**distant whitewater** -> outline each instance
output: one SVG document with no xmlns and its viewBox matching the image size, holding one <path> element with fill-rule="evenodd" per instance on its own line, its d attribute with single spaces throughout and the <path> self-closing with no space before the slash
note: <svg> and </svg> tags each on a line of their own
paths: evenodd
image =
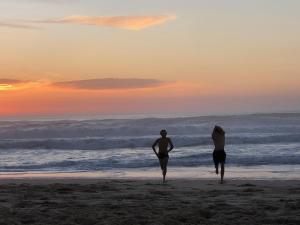
<svg viewBox="0 0 300 225">
<path fill-rule="evenodd" d="M 300 114 L 258 114 L 256 115 L 225 116 L 184 117 L 180 118 L 159 118 L 125 119 L 83 120 L 37 121 L 0 121 L 0 172 L 23 172 L 42 171 L 50 172 L 55 171 L 62 172 L 119 170 L 146 168 L 157 168 L 157 160 L 151 149 L 152 142 L 159 136 L 160 129 L 167 129 L 170 136 L 173 140 L 175 147 L 170 159 L 170 167 L 187 167 L 212 166 L 212 147 L 211 133 L 215 124 L 222 126 L 226 132 L 227 165 L 240 167 L 259 166 L 300 166 Z"/>
</svg>

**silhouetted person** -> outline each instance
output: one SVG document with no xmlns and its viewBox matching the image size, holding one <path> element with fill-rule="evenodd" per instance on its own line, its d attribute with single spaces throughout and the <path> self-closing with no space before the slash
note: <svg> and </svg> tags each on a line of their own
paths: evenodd
<svg viewBox="0 0 300 225">
<path fill-rule="evenodd" d="M 161 138 L 157 139 L 152 146 L 152 148 L 159 160 L 160 165 L 162 170 L 163 179 L 163 183 L 165 182 L 165 178 L 167 171 L 167 167 L 169 156 L 169 154 L 168 154 L 174 147 L 172 142 L 170 138 L 167 137 L 167 131 L 165 130 L 161 130 L 160 132 Z M 157 154 L 156 148 L 157 144 L 159 147 L 159 151 Z"/>
<path fill-rule="evenodd" d="M 224 174 L 225 170 L 225 166 L 226 154 L 224 149 L 225 145 L 225 131 L 219 126 L 215 126 L 212 134 L 212 138 L 214 143 L 215 149 L 214 147 L 213 158 L 214 161 L 216 172 L 217 175 L 219 172 L 219 163 L 221 166 L 221 183 L 223 183 Z"/>
</svg>

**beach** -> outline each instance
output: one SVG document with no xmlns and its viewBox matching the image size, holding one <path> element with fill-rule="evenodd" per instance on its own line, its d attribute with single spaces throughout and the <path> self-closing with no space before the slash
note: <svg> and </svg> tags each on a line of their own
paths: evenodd
<svg viewBox="0 0 300 225">
<path fill-rule="evenodd" d="M 169 179 L 166 184 L 162 184 L 160 179 L 121 179 L 47 178 L 20 179 L 10 178 L 0 179 L 0 225 L 27 224 L 59 225 L 120 224 L 208 224 L 248 224 L 255 225 L 270 224 L 274 225 L 281 224 L 300 224 L 300 180 L 239 180 L 227 179 L 223 185 L 216 179 Z"/>
</svg>

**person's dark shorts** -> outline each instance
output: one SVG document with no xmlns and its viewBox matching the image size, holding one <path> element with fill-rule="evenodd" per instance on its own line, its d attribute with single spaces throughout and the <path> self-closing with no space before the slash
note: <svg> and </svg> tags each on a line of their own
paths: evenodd
<svg viewBox="0 0 300 225">
<path fill-rule="evenodd" d="M 213 159 L 215 164 L 224 163 L 225 163 L 226 158 L 226 154 L 224 150 L 220 150 L 218 151 L 214 151 L 213 154 Z"/>
<path fill-rule="evenodd" d="M 169 155 L 167 154 L 163 154 L 159 153 L 158 156 L 159 159 L 168 158 L 169 158 Z"/>
</svg>

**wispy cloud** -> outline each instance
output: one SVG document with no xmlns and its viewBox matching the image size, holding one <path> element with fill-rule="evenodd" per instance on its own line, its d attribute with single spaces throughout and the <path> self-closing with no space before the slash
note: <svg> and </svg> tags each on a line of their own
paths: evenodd
<svg viewBox="0 0 300 225">
<path fill-rule="evenodd" d="M 72 16 L 59 19 L 51 19 L 40 21 L 38 22 L 46 23 L 69 24 L 81 24 L 86 25 L 105 26 L 114 27 L 123 29 L 134 30 L 140 30 L 152 26 L 166 23 L 167 22 L 176 19 L 176 16 L 172 15 L 156 15 L 152 16 L 109 16 L 105 17 L 97 16 Z"/>
<path fill-rule="evenodd" d="M 40 27 L 29 24 L 20 23 L 8 22 L 1 22 L 0 20 L 0 27 L 16 28 L 29 29 L 41 29 Z"/>
<path fill-rule="evenodd" d="M 134 89 L 141 88 L 158 87 L 163 85 L 167 83 L 164 81 L 153 79 L 121 79 L 105 78 L 103 79 L 97 79 L 81 80 L 77 80 L 53 83 L 53 85 L 60 87 L 69 88 L 79 89 L 94 90 L 121 89 Z"/>
<path fill-rule="evenodd" d="M 48 80 L 26 80 L 8 79 L 4 79 L 0 78 L 0 91 L 7 90 L 18 90 L 44 86 L 43 87 L 49 86 L 61 88 L 80 90 L 118 90 L 131 89 L 150 88 L 159 87 L 171 83 L 169 82 L 163 81 L 155 79 L 134 79 L 136 78 L 128 79 L 125 78 L 121 79 L 108 78 L 98 79 L 74 80 L 59 82 L 52 81 Z"/>
</svg>

